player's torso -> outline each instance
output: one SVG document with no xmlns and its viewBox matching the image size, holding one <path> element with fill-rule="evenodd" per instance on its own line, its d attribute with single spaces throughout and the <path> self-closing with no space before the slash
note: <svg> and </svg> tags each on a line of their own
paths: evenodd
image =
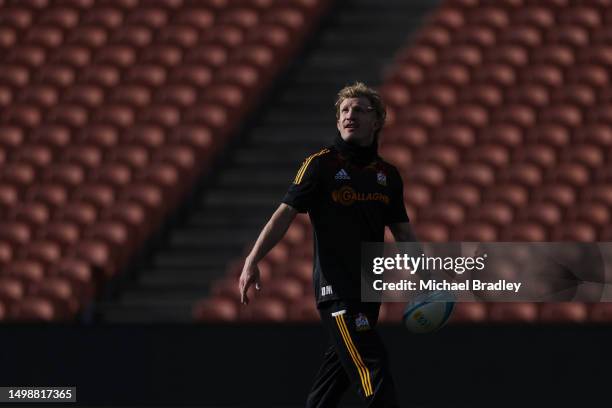
<svg viewBox="0 0 612 408">
<path fill-rule="evenodd" d="M 320 202 L 322 209 L 328 210 L 338 216 L 351 216 L 356 211 L 360 213 L 366 212 L 372 216 L 381 215 L 390 203 L 391 196 L 388 170 L 383 162 L 376 160 L 366 165 L 358 165 L 351 163 L 336 152 L 332 153 L 321 161 L 319 178 Z"/>
</svg>

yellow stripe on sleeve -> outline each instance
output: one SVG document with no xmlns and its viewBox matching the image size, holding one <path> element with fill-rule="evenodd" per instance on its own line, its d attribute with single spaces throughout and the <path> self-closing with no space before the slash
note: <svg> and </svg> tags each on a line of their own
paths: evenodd
<svg viewBox="0 0 612 408">
<path fill-rule="evenodd" d="M 315 157 L 322 155 L 330 151 L 328 150 L 330 149 L 324 149 L 319 152 L 312 155 L 306 158 L 304 162 L 298 171 L 295 178 L 293 183 L 296 184 L 300 184 L 305 173 L 309 165 Z"/>
</svg>

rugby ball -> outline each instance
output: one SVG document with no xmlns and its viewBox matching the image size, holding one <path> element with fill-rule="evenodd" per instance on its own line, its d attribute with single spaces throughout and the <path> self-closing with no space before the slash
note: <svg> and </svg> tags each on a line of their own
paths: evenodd
<svg viewBox="0 0 612 408">
<path fill-rule="evenodd" d="M 450 293 L 443 291 L 435 291 L 417 296 L 414 300 L 408 303 L 404 311 L 403 318 L 403 324 L 411 333 L 420 334 L 432 333 L 443 327 L 449 319 L 454 307 L 455 299 Z"/>
</svg>

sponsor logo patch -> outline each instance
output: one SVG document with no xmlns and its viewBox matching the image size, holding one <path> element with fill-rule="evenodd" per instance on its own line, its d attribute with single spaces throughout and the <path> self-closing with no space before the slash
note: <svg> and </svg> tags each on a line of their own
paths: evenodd
<svg viewBox="0 0 612 408">
<path fill-rule="evenodd" d="M 342 169 L 336 173 L 335 178 L 337 180 L 349 180 L 351 179 L 345 169 Z"/>
<path fill-rule="evenodd" d="M 356 316 L 355 321 L 355 325 L 356 331 L 363 331 L 370 330 L 370 327 L 369 322 L 367 318 L 363 313 L 360 313 Z"/>
<path fill-rule="evenodd" d="M 386 174 L 381 171 L 380 170 L 377 174 L 377 182 L 381 185 L 385 186 L 387 185 L 387 181 Z"/>
<path fill-rule="evenodd" d="M 363 193 L 357 192 L 349 186 L 344 186 L 332 192 L 332 201 L 348 206 L 352 204 L 357 201 L 379 201 L 385 204 L 389 204 L 390 199 L 389 196 L 381 193 Z"/>
</svg>

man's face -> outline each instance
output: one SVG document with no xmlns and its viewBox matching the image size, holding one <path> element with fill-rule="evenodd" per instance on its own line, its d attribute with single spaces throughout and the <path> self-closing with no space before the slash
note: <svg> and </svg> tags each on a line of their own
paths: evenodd
<svg viewBox="0 0 612 408">
<path fill-rule="evenodd" d="M 380 125 L 374 109 L 367 98 L 363 97 L 357 98 L 347 98 L 341 103 L 339 111 L 339 117 L 337 123 L 337 127 L 343 140 L 363 146 L 368 146 L 374 141 L 374 134 Z"/>
</svg>

